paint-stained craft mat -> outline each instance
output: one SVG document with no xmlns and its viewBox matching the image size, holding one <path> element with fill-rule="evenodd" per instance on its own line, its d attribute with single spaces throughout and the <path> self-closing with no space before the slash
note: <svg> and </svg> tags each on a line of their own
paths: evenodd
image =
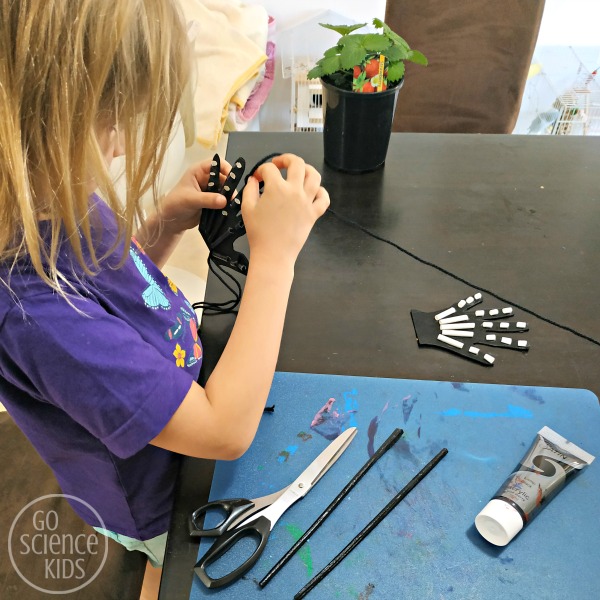
<svg viewBox="0 0 600 600">
<path fill-rule="evenodd" d="M 323 568 L 443 446 L 450 453 L 334 571 L 306 597 L 318 599 L 403 600 L 485 600 L 513 598 L 596 600 L 600 593 L 600 410 L 596 396 L 587 390 L 493 385 L 287 373 L 278 372 L 267 405 L 275 404 L 274 413 L 265 413 L 252 448 L 238 461 L 217 463 L 210 499 L 266 496 L 292 482 L 340 431 L 355 424 L 360 431 L 346 452 L 306 497 L 289 509 L 277 523 L 262 557 L 243 579 L 226 588 L 207 590 L 195 575 L 189 600 L 215 595 L 226 599 L 289 599 Z M 546 425 L 599 458 L 571 483 L 507 546 L 501 549 L 484 541 L 473 527 L 474 518 L 516 466 L 541 427 Z M 403 438 L 376 464 L 295 557 L 261 590 L 256 584 L 303 533 L 367 459 L 397 426 L 406 430 Z M 221 559 L 214 576 L 221 576 L 228 567 L 229 555 Z M 199 557 L 210 545 L 202 541 Z M 330 411 L 318 414 L 329 401 Z"/>
</svg>

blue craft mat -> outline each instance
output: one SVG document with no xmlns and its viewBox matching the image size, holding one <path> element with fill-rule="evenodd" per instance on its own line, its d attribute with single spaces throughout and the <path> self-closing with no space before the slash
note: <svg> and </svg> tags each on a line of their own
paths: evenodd
<svg viewBox="0 0 600 600">
<path fill-rule="evenodd" d="M 289 599 L 331 560 L 443 446 L 449 449 L 448 455 L 353 552 L 306 597 L 318 599 L 418 599 L 495 600 L 500 598 L 596 600 L 600 593 L 600 410 L 596 396 L 588 390 L 371 378 L 277 372 L 267 404 L 276 404 L 274 413 L 264 415 L 252 448 L 238 461 L 217 463 L 210 498 L 257 497 L 271 493 L 291 483 L 330 442 L 310 425 L 316 413 L 331 397 L 340 416 L 330 419 L 326 431 L 357 425 L 359 432 L 345 453 L 308 495 L 289 509 L 277 523 L 261 558 L 245 577 L 226 588 L 207 590 L 195 575 L 189 600 L 217 594 L 223 599 Z M 484 541 L 473 526 L 474 517 L 516 466 L 537 432 L 545 424 L 598 458 L 567 486 L 507 547 L 499 548 Z M 261 591 L 257 583 L 301 534 L 305 531 L 368 458 L 368 428 L 374 417 L 379 419 L 374 445 L 377 449 L 397 426 L 406 430 L 402 439 L 383 456 L 294 558 Z M 227 568 L 227 554 L 218 562 L 223 571 L 209 573 L 220 577 Z M 202 556 L 210 544 L 202 542 L 198 556 Z"/>
</svg>

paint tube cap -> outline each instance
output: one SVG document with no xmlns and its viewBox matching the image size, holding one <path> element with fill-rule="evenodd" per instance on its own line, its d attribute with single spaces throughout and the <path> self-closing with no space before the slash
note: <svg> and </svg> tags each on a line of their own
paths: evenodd
<svg viewBox="0 0 600 600">
<path fill-rule="evenodd" d="M 505 501 L 498 499 L 492 499 L 475 518 L 475 525 L 479 533 L 489 542 L 498 546 L 505 546 L 512 540 L 523 527 L 523 521 L 521 515 L 515 508 Z"/>
</svg>

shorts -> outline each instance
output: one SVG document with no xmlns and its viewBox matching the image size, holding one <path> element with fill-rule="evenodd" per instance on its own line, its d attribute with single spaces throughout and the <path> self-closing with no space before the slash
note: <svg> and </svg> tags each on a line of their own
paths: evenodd
<svg viewBox="0 0 600 600">
<path fill-rule="evenodd" d="M 162 568 L 163 564 L 166 547 L 167 537 L 168 531 L 148 540 L 143 541 L 139 540 L 101 528 L 93 527 L 97 532 L 106 536 L 116 541 L 130 551 L 136 550 L 145 553 L 153 567 Z"/>
</svg>

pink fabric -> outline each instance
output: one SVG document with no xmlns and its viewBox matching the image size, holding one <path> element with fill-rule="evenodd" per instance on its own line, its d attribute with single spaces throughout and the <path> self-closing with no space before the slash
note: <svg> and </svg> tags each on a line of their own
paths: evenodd
<svg viewBox="0 0 600 600">
<path fill-rule="evenodd" d="M 275 57 L 275 44 L 269 40 L 266 48 L 267 60 L 265 64 L 265 71 L 264 76 L 260 83 L 255 87 L 243 108 L 237 111 L 236 119 L 242 122 L 247 122 L 254 118 L 258 112 L 260 108 L 267 98 L 274 83 Z"/>
</svg>

